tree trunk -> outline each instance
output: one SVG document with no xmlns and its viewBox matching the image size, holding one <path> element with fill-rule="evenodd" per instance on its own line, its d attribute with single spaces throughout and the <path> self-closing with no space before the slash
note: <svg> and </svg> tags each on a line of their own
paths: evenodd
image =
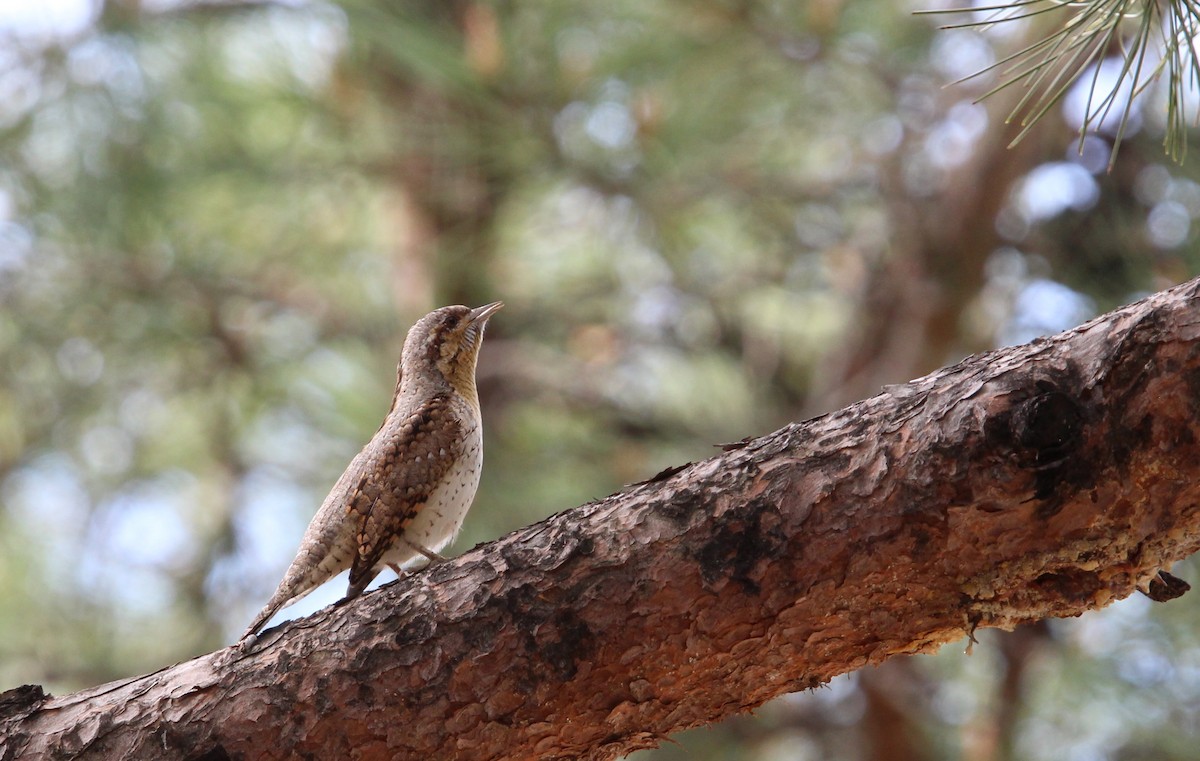
<svg viewBox="0 0 1200 761">
<path fill-rule="evenodd" d="M 0 696 L 0 758 L 244 759 L 317 758 L 401 759 L 608 758 L 660 742 L 668 733 L 714 721 L 897 654 L 930 651 L 983 627 L 1002 627 L 1099 608 L 1142 587 L 1160 600 L 1183 591 L 1159 570 L 1200 548 L 1200 278 L 1046 340 L 977 356 L 837 412 L 727 447 L 725 452 L 516 532 L 359 599 L 268 631 L 244 658 L 231 648 L 144 676 L 52 699 L 29 687 Z"/>
</svg>

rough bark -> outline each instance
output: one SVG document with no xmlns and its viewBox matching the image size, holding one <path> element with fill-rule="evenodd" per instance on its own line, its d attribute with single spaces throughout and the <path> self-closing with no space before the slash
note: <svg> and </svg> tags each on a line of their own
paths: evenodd
<svg viewBox="0 0 1200 761">
<path fill-rule="evenodd" d="M 408 759 L 607 758 L 658 742 L 671 732 L 720 719 L 893 655 L 929 651 L 982 627 L 1000 627 L 1095 609 L 1149 585 L 1160 569 L 1200 548 L 1200 280 L 1194 280 L 1049 339 L 977 356 L 829 415 L 796 424 L 475 548 L 460 558 L 356 600 L 266 632 L 256 650 L 241 658 L 227 649 L 145 676 L 58 698 L 41 698 L 33 688 L 0 696 L 0 758 Z M 1155 581 L 1153 594 L 1167 598 L 1180 589 Z"/>
</svg>

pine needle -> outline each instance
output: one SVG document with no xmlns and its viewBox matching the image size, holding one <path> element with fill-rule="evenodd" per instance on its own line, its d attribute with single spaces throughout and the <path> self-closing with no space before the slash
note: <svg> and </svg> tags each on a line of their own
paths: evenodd
<svg viewBox="0 0 1200 761">
<path fill-rule="evenodd" d="M 985 31 L 1003 23 L 1018 23 L 1050 13 L 1067 14 L 1059 27 L 1041 39 L 958 82 L 996 71 L 1001 81 L 978 99 L 982 100 L 1015 85 L 1025 90 L 1005 121 L 1022 126 L 1012 145 L 1020 141 L 1091 70 L 1091 80 L 1079 133 L 1081 153 L 1085 136 L 1111 124 L 1110 117 L 1116 118 L 1109 166 L 1111 170 L 1135 109 L 1150 86 L 1166 75 L 1165 90 L 1167 114 L 1164 152 L 1178 163 L 1186 156 L 1188 120 L 1186 98 L 1200 90 L 1200 62 L 1195 43 L 1200 34 L 1200 0 L 1090 0 L 1079 2 L 1056 0 L 1016 0 L 1012 3 L 917 12 L 923 14 L 974 14 L 972 20 L 940 27 L 944 29 L 976 28 Z M 1102 78 L 1101 65 L 1112 58 L 1121 62 L 1116 76 Z M 1122 98 L 1122 88 L 1128 86 L 1127 94 Z"/>
</svg>

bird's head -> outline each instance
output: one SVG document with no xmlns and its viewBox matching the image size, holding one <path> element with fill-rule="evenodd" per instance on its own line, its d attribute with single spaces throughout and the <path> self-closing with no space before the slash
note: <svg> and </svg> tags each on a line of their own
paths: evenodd
<svg viewBox="0 0 1200 761">
<path fill-rule="evenodd" d="M 477 394 L 475 386 L 475 369 L 487 322 L 491 316 L 504 305 L 498 301 L 474 309 L 459 305 L 443 307 L 427 314 L 410 329 L 406 338 L 399 369 L 397 395 L 410 383 L 429 383 L 435 386 L 445 383 L 473 403 L 477 404 Z"/>
</svg>

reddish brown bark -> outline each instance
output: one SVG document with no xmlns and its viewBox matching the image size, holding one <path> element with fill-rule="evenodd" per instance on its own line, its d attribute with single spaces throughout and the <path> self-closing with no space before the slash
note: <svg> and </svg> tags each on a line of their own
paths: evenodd
<svg viewBox="0 0 1200 761">
<path fill-rule="evenodd" d="M 137 678 L 43 701 L 33 690 L 0 698 L 0 758 L 322 758 L 399 759 L 605 758 L 657 743 L 670 732 L 719 719 L 896 654 L 928 651 L 978 628 L 1079 614 L 1127 595 L 1162 568 L 1200 548 L 1200 280 L 1193 281 L 1048 340 L 977 356 L 829 415 L 782 429 L 598 502 L 557 515 L 366 597 L 266 632 L 257 651 L 237 660 L 229 649 Z"/>
</svg>

